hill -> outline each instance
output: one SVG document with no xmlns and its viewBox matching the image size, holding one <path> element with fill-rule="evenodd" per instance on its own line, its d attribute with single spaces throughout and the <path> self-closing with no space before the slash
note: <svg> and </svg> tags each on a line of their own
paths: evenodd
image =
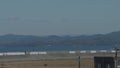
<svg viewBox="0 0 120 68">
<path fill-rule="evenodd" d="M 10 34 L 2 36 L 0 36 L 0 46 L 8 46 L 6 47 L 15 46 L 27 46 L 32 47 L 37 46 L 56 45 L 56 46 L 63 45 L 70 45 L 68 46 L 73 45 L 120 45 L 120 31 L 116 31 L 118 32 L 114 32 L 106 34 L 98 34 L 89 36 L 85 35 L 77 36 L 58 36 L 54 35 L 46 36 L 42 37 L 38 36 L 22 35 L 18 35 Z"/>
</svg>

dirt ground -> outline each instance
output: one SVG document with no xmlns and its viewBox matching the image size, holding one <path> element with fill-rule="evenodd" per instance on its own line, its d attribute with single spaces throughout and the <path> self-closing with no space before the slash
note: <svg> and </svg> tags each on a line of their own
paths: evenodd
<svg viewBox="0 0 120 68">
<path fill-rule="evenodd" d="M 13 61 L 15 62 L 0 62 L 0 68 L 78 68 L 78 60 L 76 59 L 46 59 L 42 60 L 35 60 L 21 61 L 15 61 L 17 62 Z"/>
<path fill-rule="evenodd" d="M 0 62 L 0 68 L 79 68 L 79 63 L 78 65 L 79 61 L 78 59 L 42 59 L 40 60 L 33 60 L 19 61 L 5 62 Z M 93 59 L 89 58 L 91 59 L 85 58 L 84 59 L 80 59 L 80 68 L 94 68 L 94 63 Z"/>
</svg>

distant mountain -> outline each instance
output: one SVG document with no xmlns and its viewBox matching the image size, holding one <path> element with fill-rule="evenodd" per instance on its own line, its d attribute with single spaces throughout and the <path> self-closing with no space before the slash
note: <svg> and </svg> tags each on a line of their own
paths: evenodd
<svg viewBox="0 0 120 68">
<path fill-rule="evenodd" d="M 53 45 L 57 46 L 62 45 L 69 46 L 73 45 L 71 46 L 76 45 L 120 45 L 120 31 L 116 31 L 118 32 L 114 32 L 106 34 L 98 34 L 89 36 L 85 35 L 77 36 L 58 36 L 54 35 L 41 37 L 37 36 L 25 35 L 18 35 L 10 34 L 2 36 L 0 36 L 0 46 L 4 46 L 8 47 L 15 46 L 27 46 L 31 47 L 38 46 L 44 46 Z"/>
</svg>

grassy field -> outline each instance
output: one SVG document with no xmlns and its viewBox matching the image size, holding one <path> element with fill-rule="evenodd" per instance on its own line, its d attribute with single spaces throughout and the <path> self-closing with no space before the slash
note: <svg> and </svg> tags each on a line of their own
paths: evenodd
<svg viewBox="0 0 120 68">
<path fill-rule="evenodd" d="M 78 68 L 78 60 L 76 59 L 45 59 L 43 60 L 35 60 L 21 61 L 7 62 L 0 62 L 0 68 Z"/>
<path fill-rule="evenodd" d="M 79 66 L 78 62 L 79 60 L 77 59 L 72 59 L 68 58 L 70 59 L 48 59 L 34 60 L 19 61 L 5 62 L 0 62 L 0 68 L 78 68 L 78 64 Z M 82 68 L 93 68 L 93 59 L 84 59 L 86 58 L 80 60 L 80 61 L 81 67 Z"/>
</svg>

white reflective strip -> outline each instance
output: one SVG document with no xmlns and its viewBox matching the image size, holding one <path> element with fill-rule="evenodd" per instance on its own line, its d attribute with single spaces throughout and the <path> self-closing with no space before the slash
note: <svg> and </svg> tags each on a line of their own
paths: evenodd
<svg viewBox="0 0 120 68">
<path fill-rule="evenodd" d="M 3 53 L 3 55 L 25 55 L 25 53 L 23 52 L 6 52 L 8 53 Z"/>
<path fill-rule="evenodd" d="M 100 52 L 107 52 L 107 50 L 100 50 Z"/>
<path fill-rule="evenodd" d="M 96 51 L 90 51 L 90 53 L 96 53 Z"/>
<path fill-rule="evenodd" d="M 3 56 L 5 54 L 1 53 L 0 52 L 0 56 Z"/>
<path fill-rule="evenodd" d="M 39 52 L 30 52 L 30 56 L 31 55 L 39 54 Z"/>
<path fill-rule="evenodd" d="M 38 52 L 38 54 L 47 54 L 47 52 Z"/>
<path fill-rule="evenodd" d="M 115 51 L 113 50 L 110 52 L 115 53 Z"/>
<path fill-rule="evenodd" d="M 88 51 L 80 51 L 80 53 L 86 53 Z"/>
<path fill-rule="evenodd" d="M 76 53 L 76 51 L 69 51 L 70 54 L 72 54 Z"/>
<path fill-rule="evenodd" d="M 47 52 L 30 52 L 30 55 L 34 55 L 41 54 L 47 54 Z"/>
</svg>

